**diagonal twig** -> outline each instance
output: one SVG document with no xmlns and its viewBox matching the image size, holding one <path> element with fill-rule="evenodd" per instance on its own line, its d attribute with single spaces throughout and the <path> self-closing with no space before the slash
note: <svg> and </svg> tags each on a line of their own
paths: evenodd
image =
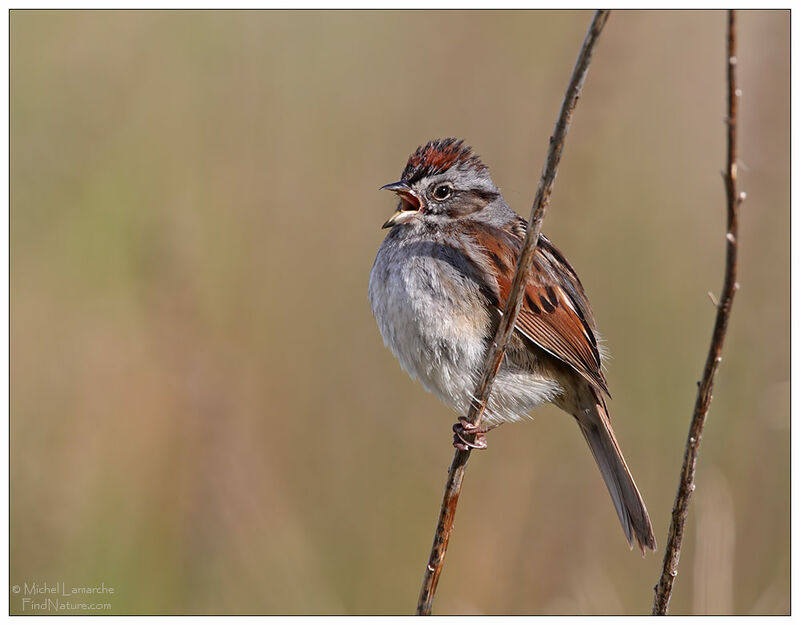
<svg viewBox="0 0 800 625">
<path fill-rule="evenodd" d="M 737 128 L 737 106 L 739 94 L 736 84 L 736 16 L 734 10 L 729 10 L 727 24 L 727 161 L 724 176 L 727 216 L 725 272 L 721 298 L 717 307 L 715 324 L 702 378 L 698 385 L 698 391 L 687 440 L 678 490 L 675 499 L 661 576 L 655 588 L 655 596 L 652 615 L 666 615 L 679 562 L 682 542 L 690 498 L 695 489 L 695 476 L 697 456 L 705 422 L 712 397 L 714 377 L 721 360 L 721 355 L 734 296 L 739 287 L 736 280 L 738 243 L 738 211 L 745 194 L 737 194 L 737 157 L 736 150 Z"/>
<path fill-rule="evenodd" d="M 545 164 L 534 200 L 526 236 L 518 261 L 511 289 L 504 312 L 486 356 L 484 370 L 473 399 L 467 419 L 476 426 L 480 425 L 489 397 L 492 385 L 503 358 L 507 342 L 513 330 L 521 305 L 523 291 L 530 274 L 531 263 L 538 241 L 542 223 L 549 201 L 572 115 L 586 77 L 594 48 L 609 15 L 608 10 L 599 10 L 594 15 L 584 40 L 571 76 L 548 149 Z M 431 553 L 425 571 L 417 607 L 417 615 L 430 615 L 434 595 L 442 569 L 446 552 L 453 526 L 454 517 L 467 462 L 470 455 L 469 451 L 456 450 L 448 475 Z"/>
</svg>

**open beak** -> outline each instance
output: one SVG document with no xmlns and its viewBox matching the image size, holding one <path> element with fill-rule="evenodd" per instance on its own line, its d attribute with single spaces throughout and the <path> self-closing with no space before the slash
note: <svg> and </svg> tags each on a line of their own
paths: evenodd
<svg viewBox="0 0 800 625">
<path fill-rule="evenodd" d="M 394 192 L 400 197 L 401 201 L 396 212 L 383 224 L 382 228 L 390 228 L 408 221 L 420 212 L 421 205 L 420 201 L 411 188 L 404 180 L 385 185 L 379 190 L 388 190 Z"/>
</svg>

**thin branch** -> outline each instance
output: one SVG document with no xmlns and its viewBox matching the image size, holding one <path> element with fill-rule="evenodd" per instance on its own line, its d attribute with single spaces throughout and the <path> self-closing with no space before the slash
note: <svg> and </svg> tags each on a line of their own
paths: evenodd
<svg viewBox="0 0 800 625">
<path fill-rule="evenodd" d="M 524 287 L 529 278 L 532 260 L 537 245 L 542 223 L 549 201 L 572 115 L 583 85 L 597 40 L 608 18 L 609 10 L 600 10 L 595 13 L 587 33 L 571 76 L 548 149 L 544 168 L 534 200 L 526 236 L 518 261 L 511 289 L 503 315 L 487 354 L 483 373 L 474 395 L 467 419 L 474 425 L 480 425 L 489 397 L 492 385 L 503 358 L 507 342 L 512 332 L 520 309 Z M 437 587 L 452 529 L 458 499 L 463 481 L 465 467 L 470 455 L 469 451 L 456 450 L 448 475 L 431 553 L 425 571 L 417 607 L 417 615 L 430 615 L 434 595 Z"/>
<path fill-rule="evenodd" d="M 727 32 L 727 100 L 728 104 L 727 127 L 727 164 L 724 176 L 727 204 L 726 255 L 724 282 L 721 299 L 718 306 L 714 328 L 702 378 L 698 385 L 698 392 L 688 435 L 678 490 L 676 495 L 661 576 L 656 588 L 652 615 L 663 615 L 667 613 L 678 566 L 690 498 L 695 489 L 695 476 L 697 456 L 706 418 L 712 397 L 714 376 L 721 360 L 721 355 L 734 296 L 737 290 L 738 211 L 745 194 L 737 194 L 736 186 L 737 168 L 736 162 L 737 116 L 737 105 L 739 94 L 736 85 L 736 35 L 735 10 L 728 13 Z"/>
</svg>

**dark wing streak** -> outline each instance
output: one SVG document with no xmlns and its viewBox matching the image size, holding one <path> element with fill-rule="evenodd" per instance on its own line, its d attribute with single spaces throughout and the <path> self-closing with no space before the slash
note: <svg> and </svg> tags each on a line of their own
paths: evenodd
<svg viewBox="0 0 800 625">
<path fill-rule="evenodd" d="M 524 309 L 520 313 L 517 322 L 517 329 L 530 340 L 569 365 L 605 394 L 609 394 L 607 384 L 601 372 L 599 360 L 595 358 L 595 354 L 583 332 L 578 336 L 575 330 L 562 329 L 556 325 L 557 321 L 552 315 L 545 314 L 537 315 Z M 577 324 L 574 317 L 568 321 L 571 328 L 576 328 Z"/>
<path fill-rule="evenodd" d="M 534 260 L 538 270 L 528 283 L 516 327 L 517 331 L 536 345 L 571 367 L 604 394 L 609 395 L 607 384 L 602 373 L 600 357 L 593 329 L 593 317 L 577 275 L 558 251 L 545 237 L 541 237 Z M 483 250 L 482 258 L 475 264 L 482 265 L 495 277 L 497 290 L 489 289 L 494 297 L 486 299 L 502 313 L 510 291 L 513 272 L 509 267 L 515 267 L 522 240 L 518 235 L 522 228 L 510 231 L 497 228 L 489 235 L 485 230 L 487 226 L 483 224 L 484 231 L 475 227 L 470 234 Z"/>
<path fill-rule="evenodd" d="M 555 246 L 542 235 L 539 246 L 543 254 L 549 257 L 550 265 L 563 268 L 566 272 L 564 284 L 566 288 L 566 295 L 573 306 L 584 327 L 586 334 L 589 339 L 599 366 L 601 359 L 595 335 L 596 327 L 593 315 L 580 280 L 574 270 Z"/>
</svg>

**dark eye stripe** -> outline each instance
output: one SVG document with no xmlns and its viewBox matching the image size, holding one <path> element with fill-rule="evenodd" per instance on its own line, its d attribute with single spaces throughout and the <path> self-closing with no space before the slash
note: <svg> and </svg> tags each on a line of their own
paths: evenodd
<svg viewBox="0 0 800 625">
<path fill-rule="evenodd" d="M 494 192 L 483 189 L 472 189 L 471 192 L 482 200 L 488 203 L 494 200 L 499 197 L 499 193 Z"/>
</svg>

